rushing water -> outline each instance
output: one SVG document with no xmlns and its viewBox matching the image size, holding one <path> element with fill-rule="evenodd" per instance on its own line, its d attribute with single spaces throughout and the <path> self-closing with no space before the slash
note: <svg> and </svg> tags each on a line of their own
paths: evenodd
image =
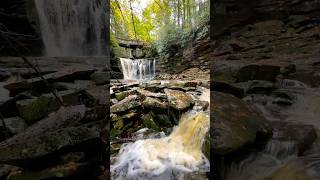
<svg viewBox="0 0 320 180">
<path fill-rule="evenodd" d="M 120 58 L 122 70 L 124 77 L 124 79 L 129 80 L 141 80 L 152 79 L 155 75 L 156 67 L 156 63 L 155 59 L 137 59 L 133 60 L 125 58 Z"/>
<path fill-rule="evenodd" d="M 108 28 L 106 14 L 107 1 L 93 0 L 35 0 L 35 2 L 39 18 L 40 27 L 42 39 L 45 47 L 45 52 L 47 56 L 83 56 L 102 55 L 104 51 L 108 41 L 106 37 L 107 29 Z"/>
<path fill-rule="evenodd" d="M 224 179 L 229 180 L 264 180 L 268 179 L 277 180 L 315 180 L 320 179 L 320 143 L 318 138 L 310 150 L 301 155 L 298 154 L 298 148 L 297 144 L 289 140 L 285 141 L 271 140 L 267 143 L 263 150 L 258 152 L 254 152 L 239 162 L 233 162 L 230 167 L 225 167 Z M 271 121 L 285 121 L 312 125 L 317 129 L 319 137 L 320 124 L 320 88 L 311 88 L 301 82 L 293 80 L 285 80 L 278 84 L 281 88 L 277 91 L 289 95 L 285 98 L 282 98 L 256 94 L 248 96 L 243 99 L 254 104 L 257 108 L 261 110 L 266 118 Z"/>
<path fill-rule="evenodd" d="M 139 140 L 133 143 L 125 144 L 121 149 L 117 158 L 116 163 L 111 166 L 111 177 L 118 180 L 123 179 L 164 179 L 168 180 L 175 179 L 182 179 L 187 173 L 194 172 L 208 172 L 210 169 L 210 164 L 208 160 L 202 152 L 202 147 L 205 137 L 205 136 L 209 129 L 209 117 L 204 113 L 198 113 L 194 115 L 186 115 L 181 119 L 179 124 L 169 136 L 156 139 L 151 139 Z"/>
</svg>

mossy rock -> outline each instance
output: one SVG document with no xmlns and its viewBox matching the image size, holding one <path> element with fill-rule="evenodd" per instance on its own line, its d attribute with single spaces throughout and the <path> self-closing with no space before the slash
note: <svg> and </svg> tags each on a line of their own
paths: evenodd
<svg viewBox="0 0 320 180">
<path fill-rule="evenodd" d="M 160 129 L 156 123 L 155 124 L 155 120 L 152 114 L 153 113 L 149 113 L 147 114 L 142 117 L 143 123 L 144 126 L 150 129 L 157 130 L 155 131 L 160 131 Z"/>
<path fill-rule="evenodd" d="M 115 128 L 111 129 L 110 134 L 111 137 L 117 137 L 122 134 L 123 131 L 119 129 L 113 129 Z"/>
<path fill-rule="evenodd" d="M 117 129 L 122 129 L 124 126 L 124 122 L 122 118 L 119 119 L 115 122 L 113 124 L 114 128 Z"/>
<path fill-rule="evenodd" d="M 115 95 L 117 100 L 120 101 L 124 99 L 129 95 L 127 91 L 123 91 L 123 92 L 116 93 Z"/>
<path fill-rule="evenodd" d="M 54 98 L 46 97 L 43 96 L 36 99 L 30 99 L 19 101 L 17 103 L 18 109 L 21 117 L 25 120 L 28 125 L 32 124 L 41 119 L 45 117 L 49 112 L 50 111 L 49 106 L 52 103 L 53 99 Z"/>
</svg>

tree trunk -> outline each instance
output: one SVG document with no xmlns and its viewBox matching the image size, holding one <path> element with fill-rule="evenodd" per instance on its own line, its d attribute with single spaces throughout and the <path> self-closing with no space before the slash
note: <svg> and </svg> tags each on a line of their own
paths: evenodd
<svg viewBox="0 0 320 180">
<path fill-rule="evenodd" d="M 131 2 L 131 0 L 129 2 L 131 11 L 131 15 L 133 27 L 134 28 L 135 38 L 136 42 L 138 40 L 137 37 L 137 35 L 135 25 L 134 19 L 133 10 Z"/>
<path fill-rule="evenodd" d="M 178 0 L 177 8 L 178 12 L 178 19 L 177 17 L 178 21 L 178 25 L 180 28 L 180 14 L 181 16 L 180 7 L 180 0 Z"/>
</svg>

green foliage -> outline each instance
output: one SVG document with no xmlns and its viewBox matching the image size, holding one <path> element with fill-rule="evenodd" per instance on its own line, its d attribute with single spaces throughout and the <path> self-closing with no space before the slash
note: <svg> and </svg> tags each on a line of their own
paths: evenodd
<svg viewBox="0 0 320 180">
<path fill-rule="evenodd" d="M 176 45 L 180 47 L 186 46 L 190 41 L 202 39 L 207 36 L 209 29 L 207 25 L 209 21 L 209 0 L 150 0 L 144 9 L 140 12 L 136 9 L 134 9 L 135 5 L 139 4 L 142 0 L 111 0 L 111 36 L 116 43 L 116 38 L 146 41 L 151 43 L 152 50 L 156 50 L 161 55 L 165 55 L 170 47 Z"/>
</svg>

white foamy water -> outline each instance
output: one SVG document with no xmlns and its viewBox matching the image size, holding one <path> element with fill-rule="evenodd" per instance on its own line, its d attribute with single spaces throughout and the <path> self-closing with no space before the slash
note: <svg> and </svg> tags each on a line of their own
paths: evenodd
<svg viewBox="0 0 320 180">
<path fill-rule="evenodd" d="M 173 131 L 169 136 L 158 139 L 151 139 L 139 140 L 133 143 L 123 145 L 120 151 L 115 164 L 111 165 L 111 177 L 116 180 L 127 179 L 165 179 L 169 180 L 174 179 L 182 179 L 185 173 L 198 172 L 208 172 L 210 169 L 210 164 L 208 160 L 201 151 L 202 147 L 205 137 L 205 136 L 209 129 L 209 117 L 203 113 L 199 113 L 195 115 L 184 117 L 180 120 L 180 124 Z"/>
<path fill-rule="evenodd" d="M 125 80 L 139 80 L 152 79 L 155 75 L 156 67 L 156 63 L 155 59 L 137 59 L 133 60 L 125 58 L 120 58 L 122 70 L 124 77 Z"/>
<path fill-rule="evenodd" d="M 106 34 L 107 32 L 107 22 L 106 13 L 107 1 L 91 0 L 35 0 L 36 7 L 39 18 L 40 27 L 42 39 L 45 47 L 45 52 L 47 56 L 81 56 L 102 55 L 107 44 Z"/>
</svg>

